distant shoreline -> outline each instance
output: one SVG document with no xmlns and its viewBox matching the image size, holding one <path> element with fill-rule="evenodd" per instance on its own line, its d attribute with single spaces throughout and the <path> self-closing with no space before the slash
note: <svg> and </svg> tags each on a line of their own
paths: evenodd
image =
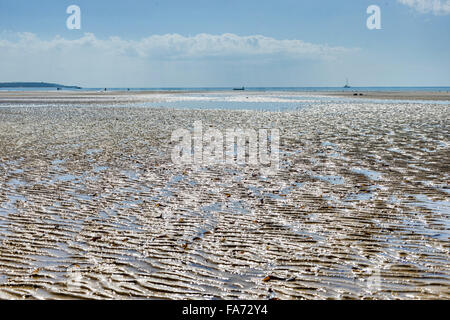
<svg viewBox="0 0 450 320">
<path fill-rule="evenodd" d="M 9 88 L 14 89 L 31 88 L 29 89 L 36 88 L 56 88 L 63 89 L 61 88 L 70 89 L 82 89 L 81 87 L 77 86 L 71 86 L 63 85 L 55 83 L 39 82 L 1 82 L 0 84 L 0 88 Z"/>
<path fill-rule="evenodd" d="M 0 83 L 0 91 L 52 91 L 57 88 L 80 91 L 91 92 L 107 91 L 108 92 L 118 92 L 122 91 L 133 92 L 219 92 L 235 91 L 233 87 L 88 87 L 70 86 L 51 83 Z M 358 92 L 436 92 L 441 92 L 446 93 L 450 92 L 450 86 L 418 86 L 410 87 L 406 86 L 402 87 L 391 86 L 377 87 L 356 87 L 349 88 L 337 87 L 245 87 L 245 90 L 238 90 L 245 92 L 270 92 L 319 93 L 323 92 L 332 93 L 342 93 L 344 94 Z"/>
</svg>

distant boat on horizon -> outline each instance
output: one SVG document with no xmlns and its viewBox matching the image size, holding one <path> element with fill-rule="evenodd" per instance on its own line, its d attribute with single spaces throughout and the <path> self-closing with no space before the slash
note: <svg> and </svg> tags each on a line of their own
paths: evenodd
<svg viewBox="0 0 450 320">
<path fill-rule="evenodd" d="M 233 88 L 233 90 L 238 91 L 238 90 L 242 91 L 246 89 L 245 88 L 243 85 L 241 88 Z"/>
<path fill-rule="evenodd" d="M 346 83 L 344 87 L 342 88 L 351 88 L 351 87 L 348 82 L 348 78 L 346 78 Z"/>
</svg>

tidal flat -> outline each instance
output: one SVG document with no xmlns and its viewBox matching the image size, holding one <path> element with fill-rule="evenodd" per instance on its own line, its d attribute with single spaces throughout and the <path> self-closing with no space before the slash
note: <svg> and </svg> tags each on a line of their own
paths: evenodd
<svg viewBox="0 0 450 320">
<path fill-rule="evenodd" d="M 161 106 L 127 105 L 131 98 L 109 107 L 106 102 L 97 103 L 95 96 L 86 103 L 78 101 L 28 101 L 11 102 L 10 96 L 0 107 L 0 298 L 9 299 L 278 299 L 450 299 L 450 154 L 449 150 L 450 106 L 444 103 L 378 103 L 361 101 L 308 103 L 297 110 L 281 111 L 182 109 Z M 178 128 L 190 128 L 196 120 L 220 130 L 228 128 L 276 128 L 280 130 L 280 168 L 274 175 L 264 176 L 256 165 L 175 165 L 171 160 L 171 133 Z"/>
</svg>

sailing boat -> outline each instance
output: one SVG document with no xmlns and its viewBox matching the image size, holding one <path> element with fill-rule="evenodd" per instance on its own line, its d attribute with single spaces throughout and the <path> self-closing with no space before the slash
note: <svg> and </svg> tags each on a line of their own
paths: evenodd
<svg viewBox="0 0 450 320">
<path fill-rule="evenodd" d="M 346 83 L 344 87 L 345 88 L 350 88 L 350 86 L 348 82 L 348 78 L 346 78 Z"/>
</svg>

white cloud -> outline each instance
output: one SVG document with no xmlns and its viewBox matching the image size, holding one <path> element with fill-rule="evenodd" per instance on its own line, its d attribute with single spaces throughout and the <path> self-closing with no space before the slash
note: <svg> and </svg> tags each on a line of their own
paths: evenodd
<svg viewBox="0 0 450 320">
<path fill-rule="evenodd" d="M 77 51 L 94 52 L 110 55 L 127 56 L 165 60 L 180 59 L 196 59 L 213 58 L 266 56 L 287 57 L 295 59 L 307 58 L 322 59 L 328 59 L 353 50 L 342 47 L 333 47 L 326 45 L 309 43 L 301 40 L 280 40 L 259 35 L 243 36 L 232 34 L 213 35 L 209 34 L 200 34 L 188 37 L 177 34 L 153 35 L 138 41 L 124 40 L 118 37 L 111 37 L 105 40 L 96 38 L 94 34 L 87 33 L 79 39 L 68 40 L 58 36 L 51 40 L 42 40 L 32 33 L 18 33 L 15 40 L 0 40 L 0 49 L 5 50 L 19 50 L 23 52 Z"/>
<path fill-rule="evenodd" d="M 421 13 L 432 13 L 435 15 L 445 15 L 450 14 L 450 0 L 396 0 L 403 4 L 413 8 Z"/>
<path fill-rule="evenodd" d="M 210 34 L 200 34 L 193 36 L 184 36 L 177 34 L 154 35 L 138 40 L 128 40 L 117 37 L 100 39 L 90 32 L 76 39 L 66 39 L 59 36 L 49 39 L 43 39 L 32 33 L 16 33 L 0 32 L 0 81 L 35 81 L 58 82 L 94 87 L 99 86 L 105 87 L 124 86 L 136 87 L 141 86 L 224 86 L 243 82 L 262 83 L 263 79 L 269 83 L 287 83 L 301 79 L 312 81 L 314 67 L 321 68 L 328 64 L 332 67 L 359 49 L 341 47 L 310 43 L 300 40 L 281 40 L 259 35 L 241 36 L 233 34 L 214 35 Z"/>
</svg>

